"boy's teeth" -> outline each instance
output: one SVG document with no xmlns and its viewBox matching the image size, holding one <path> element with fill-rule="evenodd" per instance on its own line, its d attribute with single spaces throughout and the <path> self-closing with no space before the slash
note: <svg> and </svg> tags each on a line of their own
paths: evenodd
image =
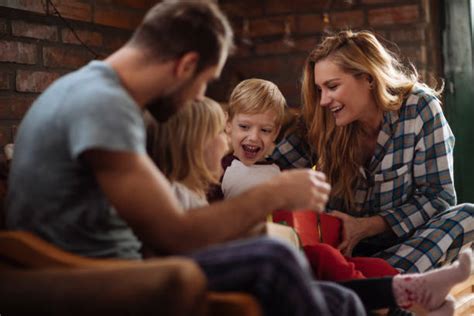
<svg viewBox="0 0 474 316">
<path fill-rule="evenodd" d="M 256 151 L 260 148 L 257 146 L 243 145 L 244 150 L 249 151 Z"/>
</svg>

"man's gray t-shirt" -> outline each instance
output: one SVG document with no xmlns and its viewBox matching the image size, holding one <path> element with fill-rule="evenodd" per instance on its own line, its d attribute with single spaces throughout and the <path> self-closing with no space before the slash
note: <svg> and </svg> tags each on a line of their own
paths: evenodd
<svg viewBox="0 0 474 316">
<path fill-rule="evenodd" d="M 82 255 L 94 257 L 140 258 L 139 249 L 141 244 L 130 228 L 118 215 L 101 190 L 92 171 L 81 158 L 81 154 L 90 149 L 98 149 L 145 154 L 145 127 L 139 107 L 123 87 L 115 71 L 104 62 L 94 61 L 81 69 L 65 76 L 51 85 L 35 102 L 22 121 L 15 143 L 14 157 L 10 174 L 6 219 L 8 228 L 31 231 L 64 249 Z"/>
</svg>

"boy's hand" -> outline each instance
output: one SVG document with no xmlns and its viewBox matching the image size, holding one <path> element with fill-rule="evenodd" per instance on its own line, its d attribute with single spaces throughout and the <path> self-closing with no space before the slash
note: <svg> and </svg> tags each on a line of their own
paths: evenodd
<svg viewBox="0 0 474 316">
<path fill-rule="evenodd" d="M 272 181 L 275 185 L 275 198 L 284 198 L 284 204 L 286 205 L 285 209 L 310 209 L 318 211 L 323 211 L 328 200 L 331 187 L 326 181 L 326 177 L 323 173 L 307 169 L 300 169 L 298 170 L 283 171 L 281 175 L 276 178 L 272 179 Z"/>
</svg>

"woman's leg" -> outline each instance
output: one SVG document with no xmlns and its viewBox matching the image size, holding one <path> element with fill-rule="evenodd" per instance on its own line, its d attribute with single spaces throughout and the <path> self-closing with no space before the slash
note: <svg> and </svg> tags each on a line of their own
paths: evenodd
<svg viewBox="0 0 474 316">
<path fill-rule="evenodd" d="M 359 298 L 354 293 L 335 284 L 329 287 L 325 285 L 320 286 L 319 282 L 312 281 L 312 276 L 305 258 L 295 250 L 277 240 L 266 238 L 258 238 L 229 243 L 205 249 L 190 255 L 201 267 L 207 276 L 209 289 L 220 291 L 242 291 L 253 294 L 259 301 L 266 315 L 366 315 Z M 338 302 L 329 308 L 327 302 Z"/>
<path fill-rule="evenodd" d="M 414 235 L 402 243 L 384 250 L 374 255 L 375 256 L 384 259 L 394 267 L 402 271 L 413 273 L 427 271 L 437 266 L 444 260 L 450 261 L 456 258 L 462 247 L 472 243 L 474 239 L 474 204 L 461 204 L 445 211 L 435 216 L 422 227 L 419 228 Z"/>
</svg>

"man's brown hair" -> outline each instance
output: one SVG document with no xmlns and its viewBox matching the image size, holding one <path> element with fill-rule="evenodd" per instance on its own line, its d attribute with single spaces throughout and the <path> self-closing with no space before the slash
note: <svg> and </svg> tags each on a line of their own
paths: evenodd
<svg viewBox="0 0 474 316">
<path fill-rule="evenodd" d="M 166 61 L 178 58 L 189 52 L 198 52 L 199 58 L 197 72 L 207 67 L 218 64 L 221 54 L 233 48 L 233 32 L 227 19 L 214 2 L 210 0 L 165 0 L 150 9 L 130 40 L 128 44 L 144 49 L 151 58 L 157 58 L 161 61 Z"/>
</svg>

